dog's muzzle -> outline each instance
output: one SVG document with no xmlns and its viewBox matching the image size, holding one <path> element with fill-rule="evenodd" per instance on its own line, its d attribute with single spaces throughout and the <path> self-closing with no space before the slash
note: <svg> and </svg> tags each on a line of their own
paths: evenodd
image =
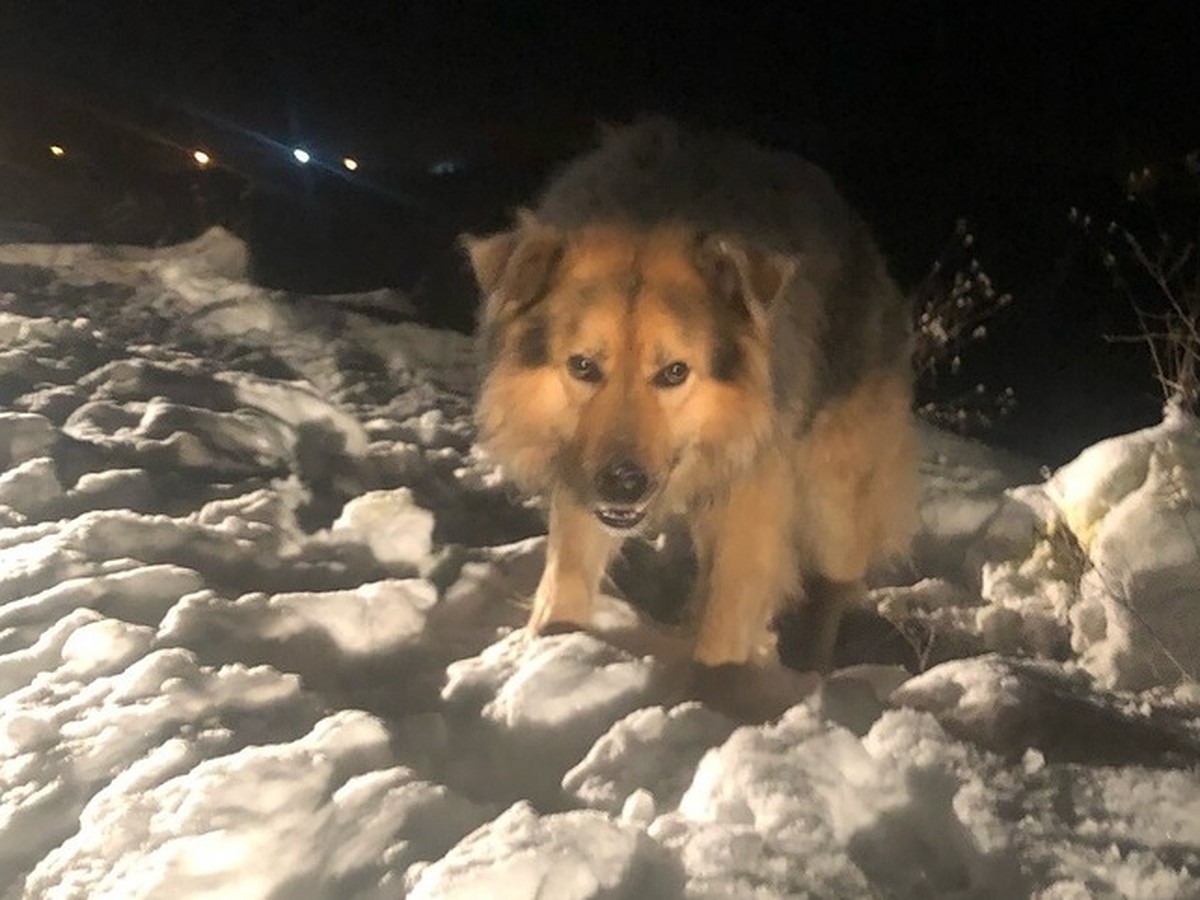
<svg viewBox="0 0 1200 900">
<path fill-rule="evenodd" d="M 598 501 L 592 509 L 602 524 L 619 531 L 627 531 L 636 527 L 645 517 L 647 509 L 646 499 L 654 487 L 654 481 L 640 465 L 630 459 L 620 459 L 606 466 L 596 475 L 594 485 Z"/>
</svg>

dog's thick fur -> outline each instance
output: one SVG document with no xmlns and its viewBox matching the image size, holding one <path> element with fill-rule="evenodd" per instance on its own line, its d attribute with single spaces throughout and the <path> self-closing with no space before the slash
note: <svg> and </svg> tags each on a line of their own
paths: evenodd
<svg viewBox="0 0 1200 900">
<path fill-rule="evenodd" d="M 535 631 L 585 622 L 610 555 L 626 535 L 681 515 L 690 529 L 697 556 L 695 660 L 709 666 L 758 660 L 773 647 L 769 626 L 785 599 L 805 599 L 812 665 L 828 666 L 842 609 L 861 589 L 871 562 L 906 549 L 914 518 L 915 458 L 911 421 L 910 312 L 863 223 L 842 200 L 823 171 L 798 158 L 730 138 L 695 133 L 654 118 L 609 134 L 598 149 L 574 161 L 550 183 L 535 210 L 522 212 L 512 230 L 486 238 L 464 238 L 485 301 L 479 327 L 486 367 L 477 410 L 482 440 L 516 482 L 550 501 L 549 552 L 528 627 Z"/>
</svg>

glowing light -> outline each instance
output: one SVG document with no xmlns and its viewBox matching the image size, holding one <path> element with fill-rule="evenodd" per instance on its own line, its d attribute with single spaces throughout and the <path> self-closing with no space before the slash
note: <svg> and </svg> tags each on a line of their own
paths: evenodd
<svg viewBox="0 0 1200 900">
<path fill-rule="evenodd" d="M 353 157 L 344 157 L 342 160 L 342 164 L 346 170 L 353 172 L 359 168 L 359 163 Z"/>
<path fill-rule="evenodd" d="M 203 168 L 208 166 L 212 160 L 210 155 L 205 151 L 201 149 L 198 149 L 193 152 L 192 156 L 197 165 Z"/>
<path fill-rule="evenodd" d="M 66 151 L 61 145 L 53 144 L 49 146 L 49 151 L 55 158 L 61 158 L 65 156 Z"/>
<path fill-rule="evenodd" d="M 293 156 L 297 162 L 303 165 L 309 163 L 311 159 L 310 153 L 302 148 L 296 148 L 291 151 Z"/>
</svg>

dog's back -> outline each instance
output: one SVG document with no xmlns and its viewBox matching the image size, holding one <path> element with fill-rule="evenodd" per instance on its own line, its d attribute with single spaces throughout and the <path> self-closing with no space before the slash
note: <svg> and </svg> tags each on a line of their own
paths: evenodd
<svg viewBox="0 0 1200 900">
<path fill-rule="evenodd" d="M 821 169 L 792 154 L 767 150 L 735 136 L 691 131 L 670 120 L 655 117 L 609 132 L 596 150 L 571 162 L 546 188 L 535 211 L 541 221 L 569 229 L 602 221 L 644 227 L 683 221 L 705 232 L 737 234 L 769 250 L 787 253 L 820 251 L 848 240 L 858 222 Z"/>
</svg>

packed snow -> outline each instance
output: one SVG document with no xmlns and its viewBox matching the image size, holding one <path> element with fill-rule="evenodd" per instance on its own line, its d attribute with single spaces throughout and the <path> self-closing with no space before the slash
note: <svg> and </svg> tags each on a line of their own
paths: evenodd
<svg viewBox="0 0 1200 900">
<path fill-rule="evenodd" d="M 687 595 L 688 561 L 671 539 L 631 546 L 588 631 L 531 639 L 520 629 L 544 554 L 544 520 L 473 444 L 474 355 L 469 337 L 369 315 L 397 296 L 301 297 L 251 285 L 245 246 L 218 229 L 187 245 L 164 249 L 0 244 L 0 898 L 469 898 L 1080 897 L 1200 898 L 1200 425 L 1176 409 L 1157 427 L 1101 442 L 1056 472 L 935 430 L 924 430 L 922 526 L 909 561 L 877 574 L 868 605 L 849 617 L 838 670 L 824 679 L 775 666 L 734 676 L 732 708 L 713 709 L 688 696 L 686 645 L 644 614 Z"/>
</svg>

